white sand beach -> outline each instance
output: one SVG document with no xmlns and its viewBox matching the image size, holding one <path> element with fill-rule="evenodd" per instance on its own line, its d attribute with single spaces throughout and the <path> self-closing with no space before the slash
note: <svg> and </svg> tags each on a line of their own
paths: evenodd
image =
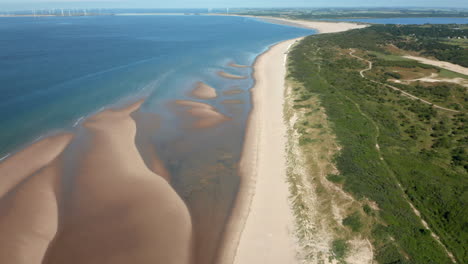
<svg viewBox="0 0 468 264">
<path fill-rule="evenodd" d="M 249 263 L 287 264 L 298 263 L 296 239 L 294 233 L 294 222 L 293 213 L 290 206 L 288 184 L 286 180 L 286 126 L 283 120 L 283 111 L 287 54 L 289 49 L 298 39 L 292 39 L 280 43 L 272 47 L 258 58 L 254 66 L 254 76 L 256 83 L 252 90 L 252 96 L 253 108 L 249 118 L 240 167 L 241 183 L 237 199 L 232 213 L 232 217 L 226 228 L 226 233 L 218 263 L 251 264 Z M 301 26 L 317 29 L 321 33 L 339 32 L 366 26 L 352 23 L 338 23 L 303 21 L 290 21 L 281 19 L 280 23 L 301 23 Z"/>
</svg>

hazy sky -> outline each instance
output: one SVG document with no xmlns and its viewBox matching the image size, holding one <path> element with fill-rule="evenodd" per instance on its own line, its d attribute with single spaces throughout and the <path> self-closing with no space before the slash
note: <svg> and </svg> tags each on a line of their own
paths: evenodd
<svg viewBox="0 0 468 264">
<path fill-rule="evenodd" d="M 98 1 L 86 0 L 0 0 L 0 9 L 20 9 L 43 8 L 69 8 L 73 7 L 80 8 L 92 8 L 99 7 L 106 8 L 117 7 L 126 8 L 131 7 L 140 8 L 144 7 L 153 8 L 206 8 L 210 7 L 214 8 L 221 7 L 364 7 L 362 6 L 371 7 L 382 6 L 393 7 L 397 6 L 426 7 L 449 7 L 468 8 L 468 0 L 102 0 Z"/>
</svg>

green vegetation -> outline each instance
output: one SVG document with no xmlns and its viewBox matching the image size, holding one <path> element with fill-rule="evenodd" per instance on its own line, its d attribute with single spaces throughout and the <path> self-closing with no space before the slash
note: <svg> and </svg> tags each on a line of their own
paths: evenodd
<svg viewBox="0 0 468 264">
<path fill-rule="evenodd" d="M 353 232 L 358 232 L 361 230 L 362 226 L 361 219 L 360 221 L 360 216 L 358 212 L 356 212 L 343 219 L 343 225 L 350 227 Z"/>
<path fill-rule="evenodd" d="M 440 69 L 439 73 L 439 77 L 440 76 L 444 78 L 463 78 L 468 79 L 468 76 L 466 75 L 454 72 L 444 69 Z"/>
<path fill-rule="evenodd" d="M 404 61 L 406 59 L 392 56 L 386 48 L 381 44 L 391 45 L 401 49 L 419 52 L 425 56 L 431 56 L 443 61 L 447 61 L 467 67 L 468 67 L 468 50 L 460 45 L 468 42 L 468 28 L 457 25 L 438 25 L 428 26 L 410 25 L 406 26 L 394 25 L 375 25 L 362 30 L 347 32 L 343 34 L 350 38 L 349 40 L 344 37 L 340 34 L 336 35 L 330 39 L 336 42 L 339 46 L 344 47 L 355 46 L 374 52 L 370 54 L 378 55 L 383 52 L 379 58 L 388 61 L 389 58 L 382 55 L 389 55 L 391 60 Z M 451 44 L 445 44 L 449 37 L 455 41 Z"/>
<path fill-rule="evenodd" d="M 467 129 L 465 125 L 467 118 L 465 110 L 468 106 L 466 90 L 457 85 L 442 83 L 430 86 L 421 84 L 408 85 L 401 83 L 398 87 L 432 102 L 440 102 L 444 105 L 451 105 L 453 109 L 461 109 L 458 113 L 440 110 L 416 100 L 412 100 L 395 91 L 361 77 L 358 72 L 367 67 L 366 63 L 349 56 L 349 48 L 356 49 L 356 55 L 372 60 L 376 67 L 365 76 L 385 83 L 389 77 L 385 73 L 397 66 L 402 76 L 411 71 L 439 71 L 439 69 L 412 61 L 388 59 L 376 53 L 392 55 L 387 47 L 403 36 L 390 34 L 387 26 L 373 26 L 369 28 L 334 34 L 309 36 L 290 52 L 289 77 L 302 85 L 296 93 L 305 98 L 312 95 L 319 95 L 339 144 L 342 148 L 335 161 L 340 174 L 326 177 L 332 182 L 337 183 L 361 201 L 371 200 L 378 205 L 379 210 L 372 210 L 369 205 L 363 207 L 363 214 L 356 212 L 345 218 L 342 223 L 355 232 L 362 228 L 360 217 L 364 215 L 372 217 L 372 240 L 376 260 L 380 263 L 452 263 L 448 253 L 431 235 L 431 231 L 426 229 L 411 207 L 410 202 L 417 208 L 423 218 L 459 263 L 468 263 L 468 177 Z M 346 243 L 334 241 L 333 250 L 337 256 Z M 299 100 L 293 108 L 298 109 L 309 109 L 314 108 Z M 403 27 L 402 32 L 409 32 L 414 29 L 409 29 Z"/>
<path fill-rule="evenodd" d="M 337 259 L 342 259 L 345 257 L 348 250 L 348 246 L 346 241 L 344 240 L 334 240 L 332 244 L 332 248 L 333 254 Z"/>
</svg>

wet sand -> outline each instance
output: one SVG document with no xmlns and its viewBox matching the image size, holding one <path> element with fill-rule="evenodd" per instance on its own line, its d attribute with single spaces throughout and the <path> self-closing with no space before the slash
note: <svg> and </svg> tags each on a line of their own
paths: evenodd
<svg viewBox="0 0 468 264">
<path fill-rule="evenodd" d="M 151 171 L 145 164 L 135 144 L 137 125 L 130 115 L 141 106 L 142 101 L 118 110 L 106 110 L 87 119 L 84 123 L 86 138 L 74 159 L 69 161 L 69 153 L 63 151 L 74 135 L 68 134 L 59 135 L 42 140 L 0 163 L 2 193 L 0 201 L 0 263 L 38 264 L 61 263 L 81 264 L 126 263 L 192 263 L 193 254 L 191 217 L 185 204 L 169 184 L 167 180 Z M 149 118 L 145 117 L 146 121 L 155 121 L 154 117 Z"/>
<path fill-rule="evenodd" d="M 59 198 L 58 186 L 60 174 L 60 169 L 56 161 L 51 164 L 47 165 L 33 175 L 29 177 L 13 189 L 4 197 L 0 201 L 0 263 L 28 264 L 41 264 L 48 248 L 55 236 L 58 230 Z"/>
<path fill-rule="evenodd" d="M 234 63 L 230 63 L 229 65 L 228 63 L 228 66 L 236 68 L 250 68 L 250 66 L 246 65 L 242 65 Z"/>
<path fill-rule="evenodd" d="M 240 167 L 241 182 L 235 206 L 232 212 L 232 219 L 227 225 L 223 248 L 219 256 L 219 263 L 237 263 L 241 264 L 256 263 L 296 263 L 295 252 L 293 217 L 288 201 L 289 193 L 286 178 L 285 144 L 286 129 L 282 119 L 285 68 L 284 63 L 285 52 L 297 40 L 293 39 L 281 43 L 273 47 L 257 59 L 254 68 L 254 76 L 256 83 L 252 91 L 253 108 L 249 118 Z"/>
<path fill-rule="evenodd" d="M 198 128 L 206 128 L 214 126 L 226 121 L 230 120 L 230 118 L 220 113 L 217 109 L 210 105 L 205 103 L 196 102 L 187 100 L 176 100 L 175 103 L 177 105 L 185 108 L 186 112 L 190 115 L 195 118 L 195 119 L 191 127 Z"/>
<path fill-rule="evenodd" d="M 45 166 L 46 166 L 56 158 L 72 140 L 73 136 L 74 135 L 65 133 L 46 138 L 31 145 L 6 159 L 0 163 L 0 175 L 2 176 L 0 179 L 0 198 L 1 198 L 16 185 L 35 172 Z"/>
<path fill-rule="evenodd" d="M 195 87 L 190 93 L 191 96 L 198 99 L 213 99 L 217 97 L 217 94 L 216 89 L 202 82 L 197 82 Z"/>
<path fill-rule="evenodd" d="M 185 205 L 165 179 L 149 170 L 145 165 L 135 145 L 136 125 L 130 114 L 138 109 L 142 101 L 120 110 L 107 110 L 88 119 L 84 124 L 90 135 L 90 141 L 85 148 L 85 152 L 78 159 L 78 170 L 73 180 L 72 189 L 66 200 L 68 204 L 61 229 L 47 255 L 45 263 L 97 263 L 190 263 L 192 252 L 191 238 L 192 234 L 192 227 L 189 213 Z"/>
<path fill-rule="evenodd" d="M 221 104 L 244 104 L 244 101 L 240 100 L 234 100 L 229 99 L 221 101 Z"/>
<path fill-rule="evenodd" d="M 244 92 L 242 89 L 231 89 L 226 91 L 225 92 L 224 90 L 223 95 L 226 95 L 227 96 L 240 94 Z"/>
<path fill-rule="evenodd" d="M 229 79 L 246 79 L 249 77 L 245 76 L 236 75 L 228 73 L 227 73 L 223 71 L 218 71 L 217 74 L 222 77 Z"/>
</svg>

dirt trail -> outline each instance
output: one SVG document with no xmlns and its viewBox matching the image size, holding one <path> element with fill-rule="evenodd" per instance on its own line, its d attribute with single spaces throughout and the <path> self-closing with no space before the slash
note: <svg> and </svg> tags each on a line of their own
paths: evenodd
<svg viewBox="0 0 468 264">
<path fill-rule="evenodd" d="M 350 51 L 349 55 L 353 57 L 366 62 L 369 66 L 365 69 L 361 70 L 360 73 L 361 77 L 378 84 L 383 85 L 392 89 L 400 92 L 404 95 L 414 100 L 418 100 L 423 103 L 430 105 L 435 108 L 442 110 L 451 112 L 458 113 L 459 111 L 446 108 L 435 104 L 416 96 L 404 91 L 401 89 L 394 86 L 379 82 L 372 80 L 368 78 L 364 75 L 364 72 L 372 70 L 373 65 L 371 61 L 365 59 L 354 55 L 355 50 L 354 49 L 350 49 Z"/>
<path fill-rule="evenodd" d="M 383 157 L 378 142 L 380 135 L 380 129 L 373 119 L 364 113 L 356 102 L 347 96 L 344 96 L 349 100 L 356 106 L 360 114 L 366 118 L 372 123 L 376 130 L 376 134 L 374 139 L 376 143 L 376 147 L 379 157 L 384 163 L 390 173 L 393 177 L 397 184 L 403 195 L 403 196 L 414 212 L 420 220 L 422 225 L 430 232 L 432 237 L 440 244 L 453 263 L 457 263 L 455 258 L 452 252 L 450 252 L 440 239 L 440 237 L 432 230 L 428 224 L 422 217 L 420 212 L 413 204 L 409 199 L 405 193 L 404 189 Z M 372 69 L 372 62 L 354 55 L 355 50 L 351 49 L 350 55 L 358 59 L 365 61 L 369 64 L 368 68 L 360 71 L 360 75 L 364 78 L 370 81 L 391 87 L 400 91 L 400 89 L 368 79 L 363 73 Z M 459 112 L 454 110 L 448 109 L 441 107 L 431 104 L 437 108 L 454 112 Z M 411 98 L 420 100 L 426 102 L 428 102 L 411 95 Z"/>
</svg>

